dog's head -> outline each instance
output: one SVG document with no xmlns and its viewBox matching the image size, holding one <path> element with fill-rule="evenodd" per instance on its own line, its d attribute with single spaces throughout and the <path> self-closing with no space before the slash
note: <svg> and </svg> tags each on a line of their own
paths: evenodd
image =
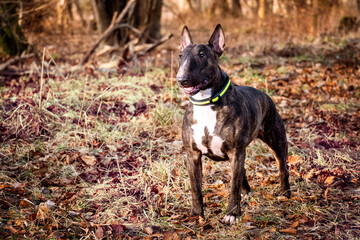
<svg viewBox="0 0 360 240">
<path fill-rule="evenodd" d="M 176 77 L 179 84 L 185 94 L 193 95 L 202 90 L 209 88 L 213 83 L 217 76 L 219 71 L 218 60 L 224 50 L 225 44 L 225 39 L 223 30 L 220 24 L 218 24 L 210 38 L 208 44 L 193 44 L 191 35 L 187 27 L 183 28 L 180 48 L 179 61 L 179 69 Z"/>
</svg>

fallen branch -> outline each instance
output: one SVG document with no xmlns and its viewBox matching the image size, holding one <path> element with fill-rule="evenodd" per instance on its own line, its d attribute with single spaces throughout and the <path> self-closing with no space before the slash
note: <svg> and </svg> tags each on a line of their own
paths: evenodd
<svg viewBox="0 0 360 240">
<path fill-rule="evenodd" d="M 110 26 L 106 29 L 93 46 L 88 52 L 85 56 L 81 62 L 81 64 L 82 66 L 86 64 L 96 49 L 104 39 L 110 35 L 113 31 L 122 27 L 128 27 L 133 30 L 133 28 L 128 24 L 119 24 L 125 16 L 125 15 L 132 5 L 134 4 L 135 0 L 130 0 L 117 18 L 112 25 L 111 23 Z"/>
<path fill-rule="evenodd" d="M 276 77 L 271 79 L 271 82 L 282 81 L 289 81 L 290 80 L 290 76 L 285 76 L 281 77 Z"/>
<path fill-rule="evenodd" d="M 4 63 L 0 65 L 0 72 L 1 72 L 7 68 L 9 66 L 16 63 L 17 62 L 21 60 L 29 58 L 35 56 L 35 54 L 33 53 L 29 54 L 28 54 L 21 56 L 20 56 L 10 59 Z"/>
<path fill-rule="evenodd" d="M 173 34 L 168 34 L 168 35 L 164 37 L 152 44 L 148 44 L 138 45 L 137 48 L 138 50 L 134 49 L 133 44 L 132 42 L 128 42 L 126 46 L 123 48 L 122 59 L 127 59 L 125 60 L 130 61 L 138 56 L 142 56 L 150 52 L 156 48 L 158 46 L 164 43 L 173 37 Z M 128 56 L 129 52 L 131 56 L 128 57 Z"/>
<path fill-rule="evenodd" d="M 170 34 L 162 38 L 158 41 L 154 43 L 146 49 L 143 51 L 139 52 L 139 55 L 143 55 L 153 50 L 154 49 L 158 46 L 164 43 L 168 40 L 172 38 L 173 36 L 173 34 Z"/>
</svg>

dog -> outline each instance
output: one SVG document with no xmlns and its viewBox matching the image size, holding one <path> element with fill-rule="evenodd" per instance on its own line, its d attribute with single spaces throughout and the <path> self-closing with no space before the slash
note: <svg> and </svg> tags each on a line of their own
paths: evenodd
<svg viewBox="0 0 360 240">
<path fill-rule="evenodd" d="M 287 157 L 288 148 L 285 128 L 282 120 L 276 109 L 275 105 L 268 95 L 252 87 L 235 85 L 219 66 L 219 58 L 223 53 L 225 45 L 224 31 L 219 23 L 210 37 L 208 44 L 194 44 L 188 28 L 184 27 L 182 32 L 179 59 L 179 67 L 176 77 L 178 84 L 184 93 L 189 96 L 189 103 L 183 119 L 182 134 L 183 145 L 187 155 L 187 168 L 191 185 L 192 205 L 191 214 L 204 216 L 202 190 L 202 154 L 216 161 L 230 160 L 232 171 L 230 197 L 226 214 L 223 220 L 226 224 L 233 224 L 241 214 L 240 202 L 242 189 L 249 193 L 250 189 L 244 167 L 246 148 L 255 138 L 259 138 L 268 145 L 273 152 L 278 164 L 279 174 L 282 194 L 290 198 L 290 190 Z"/>
</svg>

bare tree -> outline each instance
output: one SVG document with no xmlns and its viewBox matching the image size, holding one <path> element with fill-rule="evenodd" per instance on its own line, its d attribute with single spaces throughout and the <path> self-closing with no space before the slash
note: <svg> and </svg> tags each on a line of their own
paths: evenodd
<svg viewBox="0 0 360 240">
<path fill-rule="evenodd" d="M 231 7 L 232 7 L 231 11 L 232 9 L 232 16 L 235 17 L 241 17 L 242 15 L 242 11 L 241 7 L 240 0 L 233 0 L 231 1 L 232 5 Z"/>
<path fill-rule="evenodd" d="M 145 42 L 152 42 L 161 38 L 160 29 L 161 10 L 162 4 L 162 0 L 136 0 L 134 6 L 127 13 L 121 23 L 128 24 L 141 31 L 141 36 L 140 41 Z M 94 9 L 96 22 L 100 32 L 104 32 L 116 17 L 124 8 L 129 0 L 92 0 L 92 5 Z M 121 28 L 112 32 L 105 40 L 106 43 L 112 45 L 118 45 L 122 46 L 130 40 L 130 36 L 131 30 L 128 28 Z"/>
<path fill-rule="evenodd" d="M 21 28 L 19 24 L 19 19 L 20 5 L 18 1 L 7 1 L 0 3 L 0 55 L 8 55 L 13 56 L 17 55 L 21 53 L 28 48 L 28 44 Z"/>
</svg>

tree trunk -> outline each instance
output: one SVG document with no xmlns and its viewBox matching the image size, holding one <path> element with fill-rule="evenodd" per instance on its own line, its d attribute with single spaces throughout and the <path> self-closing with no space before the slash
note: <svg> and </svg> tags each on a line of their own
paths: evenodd
<svg viewBox="0 0 360 240">
<path fill-rule="evenodd" d="M 210 17 L 211 16 L 217 15 L 226 16 L 229 12 L 229 6 L 227 2 L 227 0 L 214 0 L 209 6 L 207 11 Z"/>
<path fill-rule="evenodd" d="M 260 19 L 264 19 L 266 16 L 266 0 L 260 0 L 259 2 L 258 15 Z"/>
<path fill-rule="evenodd" d="M 142 31 L 141 42 L 151 42 L 161 38 L 160 29 L 161 10 L 162 4 L 162 0 L 136 0 L 135 5 L 132 9 L 129 10 L 126 16 L 120 24 L 126 23 Z M 126 5 L 128 1 L 126 0 L 92 0 L 95 17 L 100 32 L 104 32 L 112 22 L 112 19 L 118 15 Z M 131 31 L 127 28 L 123 28 L 116 30 L 105 39 L 105 42 L 110 45 L 115 45 L 124 46 L 130 39 Z"/>
<path fill-rule="evenodd" d="M 19 2 L 15 2 L 7 1 L 9 2 L 0 3 L 0 55 L 6 55 L 15 56 L 20 54 L 28 48 L 28 44 L 20 26 L 19 23 L 18 13 L 19 9 Z"/>
<path fill-rule="evenodd" d="M 201 13 L 202 11 L 202 7 L 201 0 L 187 0 L 188 3 L 190 8 L 193 11 L 191 12 L 197 13 Z"/>
<path fill-rule="evenodd" d="M 242 17 L 242 11 L 241 7 L 240 0 L 234 0 L 230 1 L 232 2 L 232 13 L 233 17 L 237 18 L 238 17 Z"/>
</svg>

